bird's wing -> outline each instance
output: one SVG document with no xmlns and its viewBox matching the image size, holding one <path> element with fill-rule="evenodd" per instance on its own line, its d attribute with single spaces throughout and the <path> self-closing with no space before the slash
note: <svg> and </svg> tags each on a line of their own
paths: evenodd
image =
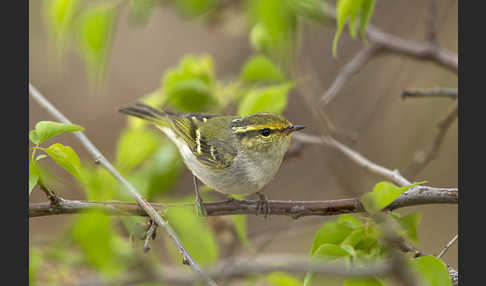
<svg viewBox="0 0 486 286">
<path fill-rule="evenodd" d="M 217 117 L 213 115 L 192 113 L 172 118 L 173 127 L 176 132 L 186 143 L 192 152 L 201 163 L 208 166 L 220 169 L 229 167 L 232 163 L 237 154 L 237 150 L 231 140 L 233 139 L 231 129 L 224 117 Z M 226 142 L 220 138 L 227 138 Z"/>
</svg>

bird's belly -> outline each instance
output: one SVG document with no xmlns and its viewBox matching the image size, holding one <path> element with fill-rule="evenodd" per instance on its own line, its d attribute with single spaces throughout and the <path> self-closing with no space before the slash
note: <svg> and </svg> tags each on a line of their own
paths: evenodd
<svg viewBox="0 0 486 286">
<path fill-rule="evenodd" d="M 208 167 L 200 163 L 192 153 L 191 156 L 183 156 L 186 165 L 192 172 L 196 176 L 205 184 L 219 192 L 227 194 L 235 194 L 248 195 L 256 192 L 263 188 L 272 178 L 266 178 L 265 172 L 258 172 L 250 170 L 251 167 L 240 164 L 237 162 L 238 158 L 236 158 L 232 165 L 223 169 L 217 169 Z"/>
</svg>

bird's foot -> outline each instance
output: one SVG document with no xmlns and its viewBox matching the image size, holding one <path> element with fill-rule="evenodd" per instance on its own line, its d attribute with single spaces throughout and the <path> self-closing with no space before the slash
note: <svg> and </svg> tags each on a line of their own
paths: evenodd
<svg viewBox="0 0 486 286">
<path fill-rule="evenodd" d="M 206 217 L 207 215 L 207 211 L 204 205 L 202 198 L 199 196 L 197 196 L 196 199 L 195 203 L 196 215 L 199 217 Z"/>
<path fill-rule="evenodd" d="M 266 218 L 271 214 L 271 211 L 269 203 L 265 196 L 261 193 L 259 192 L 255 193 L 259 196 L 259 200 L 257 204 L 257 215 L 263 215 L 265 219 Z"/>
</svg>

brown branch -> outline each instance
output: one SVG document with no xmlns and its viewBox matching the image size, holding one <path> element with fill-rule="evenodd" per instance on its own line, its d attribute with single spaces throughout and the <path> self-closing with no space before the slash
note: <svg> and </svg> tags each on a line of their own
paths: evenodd
<svg viewBox="0 0 486 286">
<path fill-rule="evenodd" d="M 304 216 L 328 216 L 349 213 L 363 212 L 364 210 L 360 202 L 359 198 L 351 198 L 347 199 L 318 201 L 288 201 L 270 200 L 268 201 L 270 209 L 272 215 L 284 215 L 296 218 Z M 29 204 L 29 217 L 36 217 L 52 215 L 80 213 L 84 211 L 100 210 L 109 215 L 128 215 L 147 216 L 146 212 L 136 203 L 109 201 L 111 202 L 97 202 L 73 200 L 68 200 L 59 198 L 59 207 L 53 208 L 49 202 L 33 203 Z M 390 210 L 417 205 L 428 204 L 457 204 L 458 200 L 458 189 L 437 188 L 418 186 L 413 190 L 403 194 L 385 209 Z M 258 200 L 243 200 L 239 201 L 229 200 L 221 201 L 203 203 L 209 216 L 234 215 L 246 214 L 258 215 Z M 167 204 L 151 203 L 151 206 L 159 212 L 171 207 L 194 207 L 193 203 L 181 204 Z"/>
<path fill-rule="evenodd" d="M 440 97 L 449 98 L 454 100 L 457 99 L 458 95 L 458 89 L 456 88 L 432 88 L 428 89 L 410 89 L 403 91 L 401 95 L 402 99 L 404 99 L 410 97 L 415 98 L 436 97 Z"/>
<path fill-rule="evenodd" d="M 443 143 L 448 130 L 457 117 L 458 113 L 458 101 L 456 100 L 452 107 L 445 117 L 440 120 L 437 124 L 439 130 L 433 142 L 431 147 L 426 151 L 419 152 L 412 163 L 405 172 L 407 175 L 408 173 L 410 177 L 414 177 L 418 174 L 432 161 L 438 157 L 439 151 Z"/>
</svg>

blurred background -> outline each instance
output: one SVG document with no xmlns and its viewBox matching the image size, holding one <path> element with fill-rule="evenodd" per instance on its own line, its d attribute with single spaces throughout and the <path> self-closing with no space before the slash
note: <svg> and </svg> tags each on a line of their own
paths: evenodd
<svg viewBox="0 0 486 286">
<path fill-rule="evenodd" d="M 220 16 L 203 20 L 182 15 L 177 5 L 164 1 L 156 6 L 144 20 L 134 21 L 130 1 L 120 2 L 112 29 L 112 41 L 106 56 L 103 77 L 98 77 L 77 43 L 64 45 L 62 54 L 49 31 L 49 23 L 46 19 L 46 1 L 29 1 L 29 80 L 42 94 L 73 122 L 85 127 L 85 133 L 110 161 L 116 162 L 119 140 L 127 126 L 127 118 L 118 112 L 119 108 L 132 104 L 160 88 L 164 72 L 178 65 L 187 54 L 212 56 L 216 78 L 226 83 L 238 76 L 245 62 L 256 53 L 252 44 L 242 2 L 229 3 Z M 357 140 L 342 139 L 346 144 L 376 163 L 391 169 L 397 169 L 412 181 L 427 181 L 429 186 L 458 187 L 458 154 L 457 119 L 448 131 L 437 157 L 412 179 L 405 172 L 419 151 L 428 150 L 438 131 L 436 124 L 450 109 L 453 101 L 443 98 L 411 98 L 403 101 L 400 93 L 409 88 L 457 87 L 457 74 L 434 63 L 394 54 L 382 54 L 373 59 L 345 84 L 335 99 L 324 108 L 336 127 L 357 134 Z M 370 174 L 333 149 L 317 145 L 305 145 L 298 154 L 284 161 L 274 180 L 264 190 L 268 199 L 285 200 L 324 200 L 354 197 L 372 190 L 373 186 L 384 179 Z M 292 123 L 305 125 L 307 134 L 321 133 L 320 121 L 315 118 L 299 92 L 305 92 L 316 102 L 330 86 L 343 66 L 365 45 L 360 39 L 352 39 L 345 28 L 338 44 L 338 58 L 333 57 L 332 44 L 336 29 L 334 22 L 328 19 L 321 22 L 303 21 L 298 30 L 299 61 L 307 65 L 305 72 L 299 75 L 296 84 L 305 87 L 290 89 L 287 105 L 283 113 Z M 262 253 L 308 253 L 315 233 L 324 222 L 335 220 L 337 217 L 303 217 L 297 220 L 283 216 L 264 217 L 248 216 L 247 225 L 249 240 Z M 421 42 L 425 39 L 428 15 L 432 0 L 407 0 L 389 1 L 377 0 L 370 24 L 396 36 Z M 420 211 L 422 215 L 418 233 L 419 239 L 418 248 L 426 253 L 437 254 L 457 232 L 457 205 L 430 205 L 399 209 L 398 213 L 405 214 Z M 458 47 L 458 2 L 451 0 L 435 1 L 437 44 L 457 54 Z M 40 247 L 69 230 L 80 215 L 35 217 L 29 220 L 29 242 L 31 247 Z M 44 159 L 46 168 L 50 170 L 55 182 L 51 186 L 56 193 L 67 199 L 87 199 L 87 194 L 71 175 L 51 161 Z M 152 196 L 151 201 L 163 202 L 166 195 L 172 198 L 192 197 L 193 192 L 192 174 L 182 166 L 164 194 Z M 222 257 L 234 238 L 217 227 L 228 223 L 228 217 L 209 217 Z M 70 146 L 77 152 L 84 164 L 91 165 L 92 158 L 71 134 L 59 136 L 57 141 Z M 33 129 L 39 120 L 55 120 L 29 97 L 29 130 Z M 165 233 L 159 230 L 158 239 L 154 241 L 151 253 L 163 260 Z M 442 259 L 457 270 L 457 242 Z M 42 191 L 34 189 L 30 198 L 30 203 L 46 201 Z M 206 200 L 221 199 L 221 196 L 204 193 Z M 233 255 L 248 252 L 244 247 L 238 247 Z M 275 229 L 274 236 L 268 235 L 268 229 Z M 60 285 L 70 285 L 68 278 Z M 90 4 L 104 1 L 81 1 Z M 51 265 L 52 269 L 60 270 L 59 266 Z M 230 105 L 226 112 L 235 111 Z"/>
</svg>

